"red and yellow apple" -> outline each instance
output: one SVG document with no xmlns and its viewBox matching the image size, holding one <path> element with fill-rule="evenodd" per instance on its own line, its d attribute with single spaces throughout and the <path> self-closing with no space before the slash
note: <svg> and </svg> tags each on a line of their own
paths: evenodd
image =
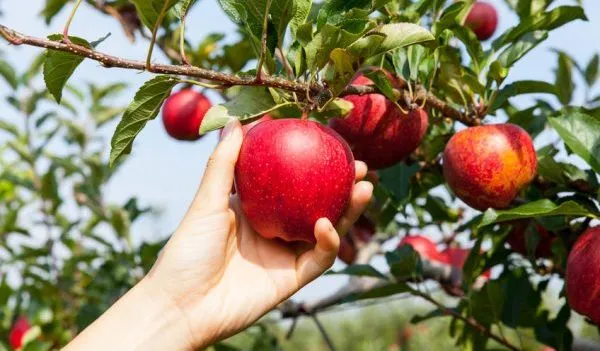
<svg viewBox="0 0 600 351">
<path fill-rule="evenodd" d="M 587 317 L 595 324 L 600 325 L 600 227 L 595 227 L 587 229 L 577 240 L 568 255 L 566 274 L 566 287 L 568 302 L 572 309 L 581 314 Z"/>
<path fill-rule="evenodd" d="M 26 317 L 21 317 L 17 319 L 9 333 L 9 342 L 12 348 L 16 350 L 21 348 L 23 344 L 23 339 L 26 333 L 31 329 L 31 325 Z"/>
</svg>

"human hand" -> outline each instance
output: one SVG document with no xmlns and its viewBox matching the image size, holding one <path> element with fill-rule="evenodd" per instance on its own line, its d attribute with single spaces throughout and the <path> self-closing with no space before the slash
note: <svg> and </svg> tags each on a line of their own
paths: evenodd
<svg viewBox="0 0 600 351">
<path fill-rule="evenodd" d="M 303 243 L 286 243 L 282 241 L 265 239 L 253 230 L 241 210 L 239 198 L 231 194 L 235 165 L 243 139 L 241 127 L 237 121 L 229 124 L 220 143 L 211 157 L 198 192 L 188 212 L 143 283 L 152 291 L 159 291 L 167 303 L 177 308 L 189 329 L 189 347 L 199 348 L 231 335 L 249 326 L 263 315 L 320 275 L 333 264 L 339 248 L 339 235 L 345 234 L 363 211 L 370 200 L 373 188 L 370 182 L 359 181 L 366 175 L 367 167 L 363 162 L 356 162 L 356 183 L 346 212 L 335 228 L 326 217 L 316 221 L 314 232 L 317 242 L 314 247 L 308 247 Z"/>
</svg>

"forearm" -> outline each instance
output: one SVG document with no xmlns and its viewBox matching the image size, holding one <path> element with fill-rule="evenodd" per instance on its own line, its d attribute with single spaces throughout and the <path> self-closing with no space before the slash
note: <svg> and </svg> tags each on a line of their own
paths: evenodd
<svg viewBox="0 0 600 351">
<path fill-rule="evenodd" d="M 178 309 L 169 302 L 162 292 L 150 288 L 146 280 L 143 280 L 121 298 L 106 312 L 97 320 L 76 337 L 71 343 L 63 349 L 67 351 L 84 350 L 88 351 L 121 350 L 125 351 L 134 350 L 192 350 L 190 332 L 185 320 Z"/>
</svg>

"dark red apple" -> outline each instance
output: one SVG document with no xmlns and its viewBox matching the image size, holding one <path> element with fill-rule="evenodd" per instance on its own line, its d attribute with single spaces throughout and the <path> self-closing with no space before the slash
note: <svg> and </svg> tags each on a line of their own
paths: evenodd
<svg viewBox="0 0 600 351">
<path fill-rule="evenodd" d="M 163 123 L 168 134 L 172 137 L 178 140 L 187 140 L 191 141 L 200 139 L 199 129 L 205 115 L 211 106 L 210 101 L 202 94 L 191 89 L 184 89 L 171 95 L 166 101 L 163 107 Z"/>
<path fill-rule="evenodd" d="M 26 317 L 19 317 L 15 323 L 9 333 L 9 342 L 12 348 L 16 350 L 22 347 L 23 343 L 23 337 L 31 327 Z"/>
<path fill-rule="evenodd" d="M 446 257 L 439 252 L 435 243 L 427 237 L 419 235 L 415 235 L 413 236 L 405 236 L 400 242 L 398 246 L 399 247 L 406 245 L 410 246 L 424 259 L 441 263 L 446 263 Z"/>
<path fill-rule="evenodd" d="M 489 208 L 500 209 L 508 207 L 517 196 L 535 177 L 537 168 L 537 157 L 531 137 L 526 131 L 514 124 L 500 124 L 471 127 L 463 130 L 455 134 L 446 145 L 443 158 L 443 166 L 444 176 L 448 184 L 455 194 L 467 204 L 476 209 L 483 211 Z"/>
<path fill-rule="evenodd" d="M 512 228 L 507 240 L 512 250 L 525 256 L 528 256 L 526 236 L 529 235 L 534 235 L 533 230 L 537 231 L 540 239 L 535 251 L 535 258 L 547 258 L 552 257 L 552 253 L 551 249 L 553 244 L 557 237 L 544 228 L 543 226 L 536 222 L 535 224 L 535 229 L 529 228 L 531 221 L 529 220 L 519 220 L 511 222 Z"/>
<path fill-rule="evenodd" d="M 243 141 L 235 171 L 235 184 L 244 212 L 253 228 L 265 238 L 280 238 L 286 241 L 302 241 L 315 243 L 314 228 L 317 219 L 326 217 L 335 225 L 345 211 L 350 198 L 355 176 L 354 160 L 347 144 L 339 135 L 329 128 L 313 121 L 294 119 L 278 119 L 260 123 L 250 130 Z"/>
<path fill-rule="evenodd" d="M 568 257 L 566 273 L 566 286 L 568 302 L 572 309 L 589 318 L 595 324 L 600 325 L 600 227 L 594 227 L 586 230 L 577 240 L 572 248 Z"/>
<path fill-rule="evenodd" d="M 473 31 L 479 40 L 483 41 L 489 39 L 494 33 L 497 27 L 498 21 L 498 15 L 496 9 L 489 3 L 477 0 L 471 9 L 465 21 L 465 25 Z"/>
<path fill-rule="evenodd" d="M 375 224 L 365 216 L 362 214 L 350 230 L 348 234 L 341 239 L 339 252 L 338 253 L 338 257 L 347 264 L 352 264 L 356 259 L 357 254 L 360 247 L 370 242 L 375 234 Z"/>
<path fill-rule="evenodd" d="M 353 103 L 354 108 L 346 118 L 335 118 L 330 121 L 330 126 L 346 139 L 350 145 L 355 158 L 365 162 L 370 169 L 380 169 L 392 166 L 406 158 L 417 148 L 428 128 L 428 114 L 422 109 L 417 109 L 406 115 L 382 94 L 369 94 L 365 95 L 351 95 L 343 98 Z M 361 74 L 353 80 L 353 85 L 369 85 L 374 83 L 368 78 Z"/>
</svg>

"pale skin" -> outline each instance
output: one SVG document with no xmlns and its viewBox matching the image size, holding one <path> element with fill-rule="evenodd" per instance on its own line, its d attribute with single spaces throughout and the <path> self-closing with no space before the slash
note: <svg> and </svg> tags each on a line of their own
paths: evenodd
<svg viewBox="0 0 600 351">
<path fill-rule="evenodd" d="M 232 121 L 225 128 L 222 139 L 210 159 L 199 189 L 186 215 L 158 258 L 151 272 L 97 320 L 74 339 L 64 350 L 197 350 L 230 336 L 246 328 L 331 267 L 337 254 L 340 242 L 339 236 L 346 233 L 364 210 L 372 195 L 373 187 L 370 182 L 362 181 L 368 169 L 363 162 L 356 162 L 356 181 L 346 213 L 334 227 L 328 219 L 322 218 L 316 222 L 314 232 L 317 242 L 314 246 L 286 243 L 262 238 L 250 226 L 240 208 L 239 198 L 231 195 L 234 169 L 243 138 L 240 122 Z"/>
</svg>

